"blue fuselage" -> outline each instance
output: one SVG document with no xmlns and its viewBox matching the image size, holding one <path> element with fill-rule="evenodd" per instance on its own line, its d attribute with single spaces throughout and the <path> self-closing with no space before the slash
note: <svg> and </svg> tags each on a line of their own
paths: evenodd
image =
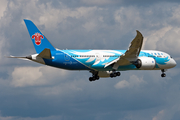
<svg viewBox="0 0 180 120">
<path fill-rule="evenodd" d="M 105 67 L 106 64 L 116 59 L 117 59 L 127 51 L 125 50 L 57 50 L 51 52 L 53 59 L 43 59 L 46 65 L 47 65 L 64 69 L 71 70 L 88 70 L 105 71 L 109 71 L 113 70 L 113 66 L 111 65 L 107 67 Z M 155 69 L 157 70 L 166 68 L 171 67 L 170 65 L 174 60 L 166 53 L 158 51 L 154 51 L 150 50 L 149 51 L 145 50 L 147 51 L 141 51 L 139 55 L 139 58 L 143 57 L 152 58 L 155 60 L 156 64 L 154 68 Z M 131 64 L 127 65 L 119 66 L 117 70 L 119 71 L 130 70 L 137 70 L 137 68 L 134 64 Z"/>
</svg>

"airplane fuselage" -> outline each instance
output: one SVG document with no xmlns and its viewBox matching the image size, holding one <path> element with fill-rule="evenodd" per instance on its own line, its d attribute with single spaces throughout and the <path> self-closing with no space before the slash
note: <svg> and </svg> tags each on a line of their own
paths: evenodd
<svg viewBox="0 0 180 120">
<path fill-rule="evenodd" d="M 113 65 L 111 65 L 107 67 L 105 67 L 106 64 L 112 61 L 117 59 L 127 51 L 125 50 L 61 50 L 57 49 L 56 51 L 52 51 L 51 53 L 52 55 L 52 59 L 43 59 L 41 58 L 37 59 L 36 54 L 32 58 L 32 60 L 37 62 L 51 66 L 69 70 L 86 70 L 105 71 L 112 71 L 113 69 Z M 139 54 L 138 58 L 147 58 L 145 59 L 151 58 L 152 60 L 146 62 L 151 62 L 152 64 L 153 65 L 149 67 L 144 69 L 145 68 L 139 68 L 139 70 L 155 70 L 168 69 L 173 67 L 177 64 L 176 63 L 172 57 L 168 54 L 164 52 L 151 50 L 141 50 L 140 54 Z M 134 70 L 138 70 L 138 68 L 133 64 L 128 64 L 130 65 L 126 65 L 120 66 L 118 67 L 117 71 Z"/>
</svg>

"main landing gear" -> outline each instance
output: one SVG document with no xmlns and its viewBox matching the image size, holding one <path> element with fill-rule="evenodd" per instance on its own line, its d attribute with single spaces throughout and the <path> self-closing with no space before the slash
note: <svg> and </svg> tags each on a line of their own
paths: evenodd
<svg viewBox="0 0 180 120">
<path fill-rule="evenodd" d="M 104 71 L 106 72 L 98 71 L 100 72 L 96 71 L 89 71 L 92 73 L 92 77 L 89 77 L 89 81 L 91 82 L 92 81 L 99 80 L 100 76 L 103 77 L 112 77 L 110 78 L 116 77 L 121 75 L 121 73 L 120 72 L 112 71 Z"/>
<path fill-rule="evenodd" d="M 94 71 L 89 71 L 92 73 L 92 77 L 89 77 L 89 81 L 91 82 L 92 81 L 99 80 L 100 77 L 98 76 L 98 72 Z"/>
<path fill-rule="evenodd" d="M 161 77 L 166 77 L 165 70 L 165 69 L 160 70 L 162 71 Z"/>
<path fill-rule="evenodd" d="M 121 74 L 120 72 L 115 72 L 114 70 L 114 72 L 110 74 L 111 79 L 112 78 L 118 76 L 122 75 Z"/>
<path fill-rule="evenodd" d="M 94 77 L 89 77 L 89 81 L 92 81 L 99 80 L 99 76 L 97 75 L 92 76 Z"/>
</svg>

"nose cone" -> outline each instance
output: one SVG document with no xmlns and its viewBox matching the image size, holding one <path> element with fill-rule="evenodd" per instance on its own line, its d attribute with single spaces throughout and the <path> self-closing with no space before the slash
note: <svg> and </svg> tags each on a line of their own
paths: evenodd
<svg viewBox="0 0 180 120">
<path fill-rule="evenodd" d="M 171 67 L 175 67 L 176 65 L 176 61 L 173 59 L 171 59 L 171 63 L 170 61 Z"/>
</svg>

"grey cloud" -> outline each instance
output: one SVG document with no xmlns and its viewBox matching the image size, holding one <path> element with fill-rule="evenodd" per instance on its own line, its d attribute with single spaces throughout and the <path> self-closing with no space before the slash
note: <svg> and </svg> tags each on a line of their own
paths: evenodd
<svg viewBox="0 0 180 120">
<path fill-rule="evenodd" d="M 118 2 L 114 0 L 110 4 L 108 0 L 98 1 L 68 1 L 66 0 L 49 2 L 45 0 L 30 1 L 26 0 L 18 1 L 10 1 L 3 16 L 0 20 L 0 33 L 1 37 L 0 54 L 1 65 L 0 72 L 0 98 L 1 104 L 0 106 L 1 114 L 0 118 L 13 120 L 20 119 L 25 120 L 58 119 L 76 119 L 80 120 L 89 119 L 95 119 L 99 120 L 103 119 L 131 119 L 135 120 L 144 119 L 152 120 L 154 118 L 165 119 L 178 119 L 179 103 L 179 74 L 179 65 L 175 68 L 167 71 L 167 76 L 164 80 L 160 77 L 161 71 L 123 71 L 121 77 L 113 79 L 107 78 L 91 83 L 87 80 L 91 74 L 86 71 L 65 71 L 66 75 L 62 76 L 62 70 L 54 69 L 36 63 L 14 59 L 5 59 L 3 55 L 27 55 L 35 53 L 34 49 L 23 21 L 24 18 L 31 19 L 50 41 L 56 47 L 62 49 L 127 49 L 129 44 L 136 34 L 135 30 L 137 29 L 141 31 L 146 39 L 144 48 L 149 50 L 153 48 L 171 53 L 175 58 L 179 58 L 178 51 L 178 44 L 173 45 L 173 42 L 178 43 L 178 15 L 179 6 L 178 1 L 169 2 L 165 1 L 155 1 L 143 3 L 140 0 L 135 3 L 132 1 L 122 1 Z M 30 74 L 21 74 L 15 70 L 26 66 L 29 73 L 36 74 L 37 68 L 43 68 L 37 74 L 42 73 L 41 79 L 32 79 L 34 80 L 41 80 L 36 83 L 30 84 L 31 79 L 24 78 Z M 130 85 L 121 89 L 116 89 L 116 85 L 123 80 L 128 82 Z M 20 79 L 24 79 L 22 86 L 15 86 L 12 82 L 14 79 L 16 83 Z M 168 27 L 172 27 L 170 31 L 164 31 Z M 145 82 L 137 83 L 138 79 Z M 174 39 L 169 42 L 170 36 Z M 158 34 L 165 33 L 162 37 Z M 17 75 L 15 80 L 13 73 Z M 33 67 L 33 69 L 28 69 L 29 67 Z M 175 52 L 173 48 L 177 48 Z M 49 80 L 44 83 L 44 80 Z M 31 72 L 35 68 L 35 71 Z M 163 42 L 164 46 L 161 45 Z"/>
<path fill-rule="evenodd" d="M 84 0 L 77 0 L 75 1 L 71 0 L 69 1 L 63 0 L 60 1 L 65 4 L 69 7 L 73 7 L 88 6 L 93 6 L 108 7 L 115 7 L 130 6 L 143 6 L 145 7 L 154 5 L 158 3 L 162 4 L 165 3 L 179 3 L 179 1 L 177 0 L 170 0 L 172 1 L 164 0 L 153 0 L 149 1 L 139 0 L 133 1 L 135 0 L 90 0 L 92 1 Z M 57 4 L 57 1 L 56 1 L 52 3 L 55 5 L 53 6 L 57 6 L 54 4 Z"/>
<path fill-rule="evenodd" d="M 2 114 L 5 116 L 16 116 L 29 117 L 27 116 L 36 117 L 42 117 L 55 115 L 59 115 L 65 117 L 69 119 L 80 118 L 77 116 L 81 116 L 80 119 L 84 119 L 87 117 L 93 118 L 98 116 L 103 119 L 103 118 L 115 116 L 117 117 L 123 117 L 118 115 L 120 111 L 139 110 L 155 107 L 164 104 L 164 95 L 162 94 L 162 90 L 156 88 L 160 87 L 154 83 L 148 82 L 148 85 L 142 85 L 139 87 L 145 91 L 141 92 L 140 93 L 139 88 L 133 88 L 121 90 L 117 90 L 113 87 L 119 80 L 119 78 L 113 80 L 103 79 L 94 83 L 89 83 L 89 81 L 84 79 L 88 77 L 88 75 L 84 75 L 83 78 L 79 78 L 84 72 L 78 72 L 78 74 L 74 72 L 70 72 L 71 77 L 67 77 L 63 80 L 59 80 L 59 82 L 51 85 L 17 88 L 9 88 L 4 89 L 7 93 L 3 95 L 1 99 L 4 104 L 5 105 L 0 107 L 3 109 Z M 83 90 L 78 91 L 74 91 L 74 89 L 71 89 L 71 85 L 76 86 Z M 63 94 L 47 94 L 47 92 L 54 92 L 58 90 L 59 93 L 65 93 Z M 122 79 L 128 78 L 126 76 L 131 73 L 123 73 Z M 150 84 L 154 85 L 153 90 L 149 91 Z M 160 90 L 159 93 L 151 94 L 156 90 Z M 12 103 L 10 102 L 13 97 L 14 102 Z M 160 92 L 162 97 L 158 96 Z M 42 108 L 47 110 L 45 112 Z M 68 88 L 62 88 L 66 86 Z M 90 117 L 90 113 L 92 116 Z M 116 110 L 116 112 L 113 111 Z M 103 115 L 100 114 L 103 113 Z"/>
</svg>

